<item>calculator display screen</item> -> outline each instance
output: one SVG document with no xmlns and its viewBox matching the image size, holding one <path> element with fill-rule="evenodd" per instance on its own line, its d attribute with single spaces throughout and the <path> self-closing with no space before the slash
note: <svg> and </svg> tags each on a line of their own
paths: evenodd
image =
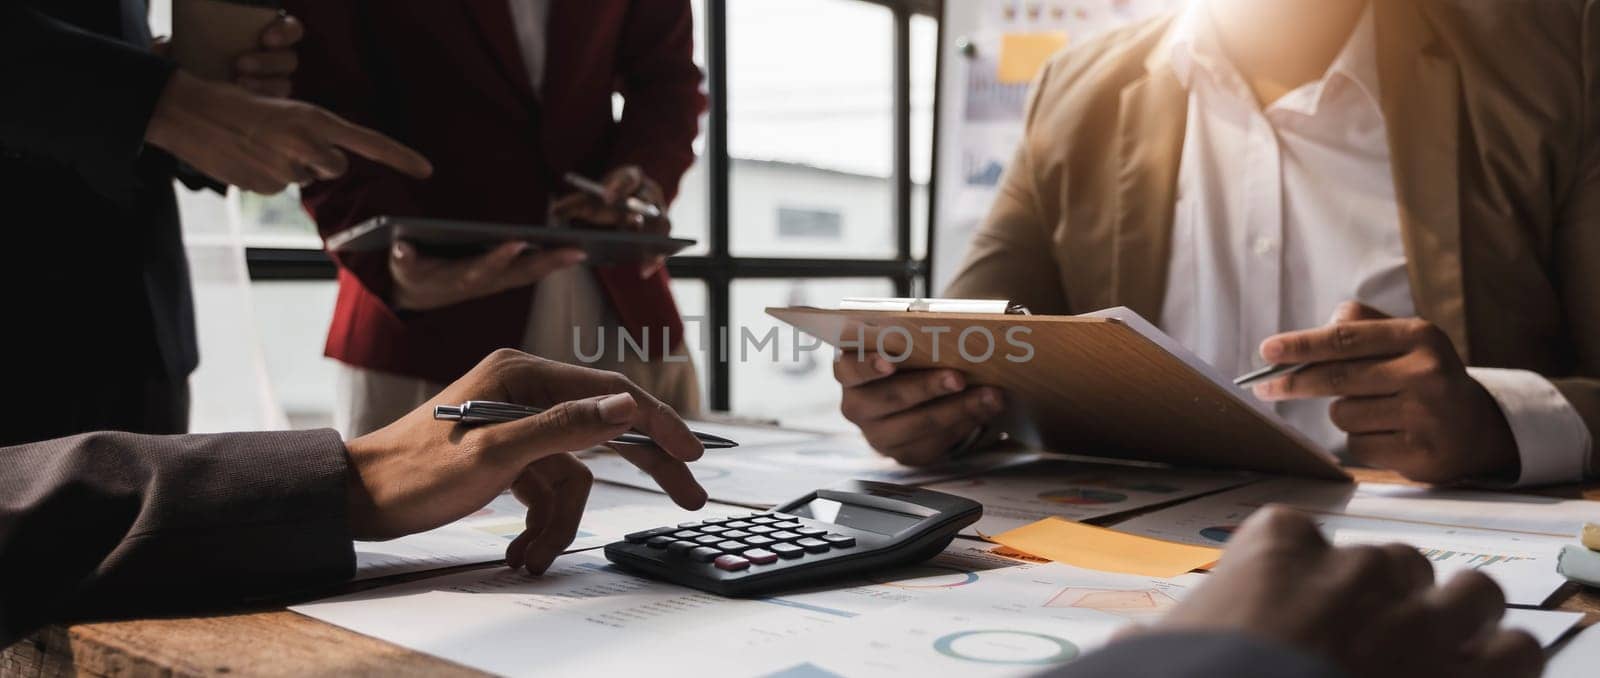
<svg viewBox="0 0 1600 678">
<path fill-rule="evenodd" d="M 913 515 L 843 503 L 831 499 L 817 498 L 806 504 L 788 511 L 794 515 L 805 517 L 885 535 L 893 535 L 920 522 L 921 518 Z"/>
</svg>

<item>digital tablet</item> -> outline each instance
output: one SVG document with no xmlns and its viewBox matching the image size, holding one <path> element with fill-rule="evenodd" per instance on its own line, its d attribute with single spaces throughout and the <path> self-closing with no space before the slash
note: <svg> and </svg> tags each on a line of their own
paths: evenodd
<svg viewBox="0 0 1600 678">
<path fill-rule="evenodd" d="M 658 256 L 671 256 L 695 244 L 694 240 L 647 233 L 609 229 L 562 226 L 536 226 L 423 218 L 379 216 L 327 238 L 328 251 L 350 252 L 383 251 L 402 240 L 413 244 L 423 255 L 449 257 L 473 256 L 489 250 L 501 243 L 520 240 L 544 249 L 570 247 L 581 249 L 587 253 L 591 264 L 610 264 L 642 261 Z"/>
</svg>

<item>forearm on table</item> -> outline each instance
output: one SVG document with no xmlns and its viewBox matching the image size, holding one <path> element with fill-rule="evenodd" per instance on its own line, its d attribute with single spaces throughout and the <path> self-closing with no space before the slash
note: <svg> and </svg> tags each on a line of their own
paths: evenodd
<svg viewBox="0 0 1600 678">
<path fill-rule="evenodd" d="M 350 577 L 355 566 L 347 515 L 352 475 L 343 442 L 332 430 L 183 436 L 148 436 L 120 433 L 96 433 L 0 449 L 6 470 L 0 476 L 0 569 L 8 574 L 0 583 L 0 645 L 46 623 L 81 618 L 152 614 L 193 610 L 328 586 Z"/>
</svg>

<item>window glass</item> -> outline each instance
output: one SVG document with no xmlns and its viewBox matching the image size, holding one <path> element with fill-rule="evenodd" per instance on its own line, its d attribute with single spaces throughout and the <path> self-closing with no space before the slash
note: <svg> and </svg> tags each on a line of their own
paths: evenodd
<svg viewBox="0 0 1600 678">
<path fill-rule="evenodd" d="M 731 202 L 730 249 L 735 256 L 772 257 L 889 258 L 896 255 L 892 173 L 893 125 L 893 15 L 887 7 L 857 0 L 738 0 L 728 3 L 728 86 Z M 826 228 L 794 228 L 793 214 L 825 215 L 838 226 Z"/>
<path fill-rule="evenodd" d="M 851 426 L 839 413 L 840 390 L 832 373 L 833 349 L 825 346 L 807 350 L 817 342 L 765 313 L 767 307 L 798 305 L 830 306 L 847 296 L 893 296 L 893 282 L 883 279 L 763 279 L 733 281 L 731 292 L 731 326 L 728 340 L 732 406 L 734 414 L 777 420 L 786 425 L 833 430 L 850 430 Z"/>
<path fill-rule="evenodd" d="M 913 15 L 910 19 L 910 46 L 911 100 L 910 114 L 911 148 L 911 172 L 913 184 L 912 211 L 912 252 L 914 259 L 926 258 L 929 230 L 928 187 L 931 175 L 934 140 L 934 111 L 937 74 L 938 20 L 922 15 Z"/>
<path fill-rule="evenodd" d="M 329 281 L 258 281 L 252 285 L 256 317 L 255 325 L 264 356 L 268 379 L 291 428 L 304 429 L 332 426 L 332 413 L 338 362 L 322 355 L 337 291 L 336 282 Z"/>
</svg>

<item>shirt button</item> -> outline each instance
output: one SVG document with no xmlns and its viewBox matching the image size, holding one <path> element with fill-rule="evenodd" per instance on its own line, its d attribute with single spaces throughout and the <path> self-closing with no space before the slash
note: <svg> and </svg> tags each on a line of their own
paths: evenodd
<svg viewBox="0 0 1600 678">
<path fill-rule="evenodd" d="M 1268 237 L 1260 237 L 1255 240 L 1253 247 L 1254 253 L 1259 256 L 1266 256 L 1272 253 L 1276 247 L 1276 241 Z"/>
</svg>

